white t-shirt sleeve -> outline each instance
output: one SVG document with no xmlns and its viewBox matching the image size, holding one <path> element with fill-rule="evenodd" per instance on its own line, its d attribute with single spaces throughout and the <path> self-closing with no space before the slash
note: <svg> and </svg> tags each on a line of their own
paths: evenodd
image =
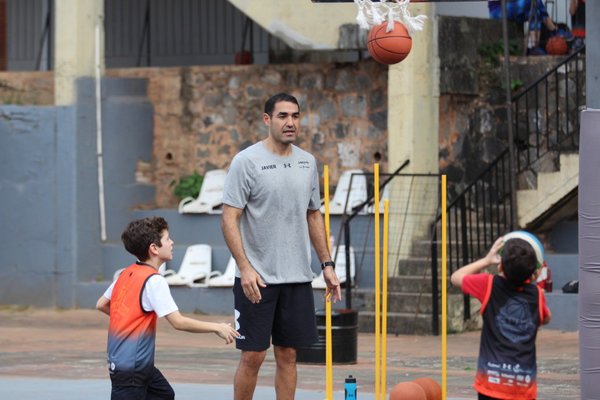
<svg viewBox="0 0 600 400">
<path fill-rule="evenodd" d="M 142 305 L 145 311 L 154 311 L 159 318 L 178 310 L 178 308 L 171 294 L 168 284 L 163 276 L 156 274 L 150 277 L 146 283 L 142 296 Z"/>
<path fill-rule="evenodd" d="M 102 296 L 110 300 L 111 299 L 114 286 L 115 286 L 116 281 L 115 279 L 106 290 Z"/>
</svg>

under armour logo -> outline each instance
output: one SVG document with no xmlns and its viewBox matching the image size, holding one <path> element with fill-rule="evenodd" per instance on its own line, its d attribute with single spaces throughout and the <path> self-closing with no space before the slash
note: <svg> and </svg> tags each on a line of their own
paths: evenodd
<svg viewBox="0 0 600 400">
<path fill-rule="evenodd" d="M 283 164 L 284 168 L 291 168 L 291 163 L 285 163 Z"/>
</svg>

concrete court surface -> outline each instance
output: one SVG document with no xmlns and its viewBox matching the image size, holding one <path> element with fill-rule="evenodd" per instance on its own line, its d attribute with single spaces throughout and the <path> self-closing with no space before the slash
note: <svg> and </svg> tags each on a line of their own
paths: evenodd
<svg viewBox="0 0 600 400">
<path fill-rule="evenodd" d="M 97 400 L 110 398 L 110 385 L 105 366 L 105 355 L 107 316 L 93 310 L 63 310 L 2 306 L 0 312 L 0 400 Z M 217 400 L 232 398 L 232 381 L 239 357 L 238 351 L 231 345 L 226 345 L 214 334 L 194 334 L 176 331 L 162 318 L 158 326 L 156 365 L 174 386 L 178 400 L 205 398 Z M 542 329 L 538 336 L 538 399 L 579 399 L 578 333 Z M 441 336 L 400 336 L 388 335 L 387 373 L 388 393 L 396 383 L 426 376 L 441 382 Z M 447 358 L 447 399 L 473 399 L 477 396 L 471 388 L 479 341 L 479 331 L 448 335 Z M 358 379 L 358 399 L 374 400 L 374 335 L 361 333 L 358 340 L 358 359 L 355 365 L 333 365 L 334 399 L 343 399 L 343 381 L 350 373 Z M 325 399 L 325 366 L 298 364 L 298 388 L 296 400 Z M 273 387 L 274 361 L 270 350 L 260 374 L 254 399 L 265 400 L 275 399 Z M 190 315 L 194 318 L 215 321 L 231 322 L 231 316 Z"/>
</svg>

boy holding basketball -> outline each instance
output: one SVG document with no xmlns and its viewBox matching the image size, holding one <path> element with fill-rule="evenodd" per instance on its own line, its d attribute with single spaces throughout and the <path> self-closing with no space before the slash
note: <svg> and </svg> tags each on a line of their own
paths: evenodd
<svg viewBox="0 0 600 400">
<path fill-rule="evenodd" d="M 501 237 L 496 241 L 487 255 L 483 258 L 460 268 L 452 274 L 451 281 L 454 286 L 460 288 L 462 292 L 478 299 L 482 305 L 480 311 L 483 321 L 477 370 L 474 387 L 477 392 L 479 400 L 498 399 L 535 399 L 537 394 L 536 377 L 536 353 L 535 340 L 539 326 L 550 321 L 551 315 L 546 303 L 543 291 L 535 285 L 536 265 L 544 261 L 536 259 L 536 253 L 530 243 L 520 238 L 505 239 Z M 481 273 L 485 268 L 498 264 L 498 275 Z"/>
<path fill-rule="evenodd" d="M 239 334 L 232 328 L 231 324 L 206 322 L 193 319 L 181 315 L 171 295 L 169 287 L 163 276 L 158 273 L 158 268 L 162 263 L 172 259 L 173 242 L 169 236 L 167 221 L 160 217 L 152 217 L 130 222 L 122 235 L 122 240 L 128 252 L 137 257 L 137 261 L 125 269 L 98 300 L 96 308 L 110 316 L 108 340 L 108 366 L 112 385 L 111 400 L 148 399 L 174 399 L 174 391 L 166 379 L 154 365 L 155 340 L 157 319 L 164 316 L 175 329 L 196 333 L 213 332 L 230 344 Z"/>
</svg>

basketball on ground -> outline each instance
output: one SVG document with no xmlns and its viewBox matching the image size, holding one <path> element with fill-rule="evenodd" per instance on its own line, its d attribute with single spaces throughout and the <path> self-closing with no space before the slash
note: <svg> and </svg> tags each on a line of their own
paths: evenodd
<svg viewBox="0 0 600 400">
<path fill-rule="evenodd" d="M 412 47 L 412 39 L 406 27 L 400 22 L 394 21 L 394 28 L 389 32 L 386 31 L 389 22 L 385 22 L 372 28 L 369 32 L 367 43 L 368 50 L 372 57 L 380 63 L 389 65 L 399 63 L 407 57 Z"/>
<path fill-rule="evenodd" d="M 421 377 L 423 378 L 418 378 L 413 381 L 422 387 L 426 395 L 427 400 L 442 400 L 442 391 L 440 385 L 434 380 L 430 378 L 426 377 Z"/>
<path fill-rule="evenodd" d="M 428 400 L 425 392 L 421 386 L 414 382 L 402 382 L 394 386 L 394 387 L 390 393 L 389 400 Z"/>
</svg>

